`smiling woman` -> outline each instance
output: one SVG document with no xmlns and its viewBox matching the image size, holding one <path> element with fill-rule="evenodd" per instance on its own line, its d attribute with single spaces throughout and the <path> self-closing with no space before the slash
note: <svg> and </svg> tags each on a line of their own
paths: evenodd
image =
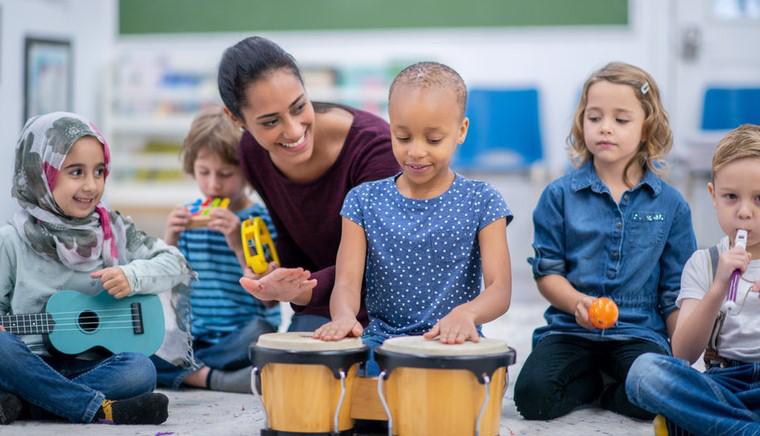
<svg viewBox="0 0 760 436">
<path fill-rule="evenodd" d="M 340 209 L 348 190 L 364 182 L 387 177 L 398 173 L 399 169 L 392 152 L 388 124 L 377 116 L 349 107 L 327 103 L 312 103 L 304 86 L 300 71 L 293 57 L 273 42 L 260 37 L 249 37 L 229 48 L 223 54 L 219 69 L 219 89 L 228 113 L 244 133 L 240 144 L 241 164 L 247 178 L 266 203 L 278 234 L 277 247 L 283 266 L 258 276 L 248 271 L 240 283 L 258 299 L 291 302 L 296 313 L 290 327 L 291 331 L 311 331 L 329 320 L 329 300 L 335 277 L 335 260 L 341 233 Z"/>
</svg>

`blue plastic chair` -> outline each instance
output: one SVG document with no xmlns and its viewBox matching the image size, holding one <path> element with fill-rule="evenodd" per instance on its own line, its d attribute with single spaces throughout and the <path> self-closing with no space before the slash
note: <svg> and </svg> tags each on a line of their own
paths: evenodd
<svg viewBox="0 0 760 436">
<path fill-rule="evenodd" d="M 710 87 L 705 91 L 702 115 L 701 129 L 706 131 L 719 130 L 729 130 L 746 123 L 760 124 L 760 88 L 740 87 L 742 88 Z"/>
<path fill-rule="evenodd" d="M 513 171 L 526 169 L 543 158 L 543 150 L 541 138 L 539 114 L 539 94 L 536 88 L 507 89 L 475 89 L 469 91 L 467 114 L 471 122 L 466 140 L 458 149 L 452 164 L 457 170 Z"/>
</svg>

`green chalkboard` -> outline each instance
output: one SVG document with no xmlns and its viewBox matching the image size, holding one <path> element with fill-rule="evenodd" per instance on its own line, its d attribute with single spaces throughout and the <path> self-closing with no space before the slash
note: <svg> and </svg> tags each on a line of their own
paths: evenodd
<svg viewBox="0 0 760 436">
<path fill-rule="evenodd" d="M 399 28 L 548 26 L 623 26 L 628 24 L 628 0 L 266 0 L 119 0 L 119 28 L 122 35 L 160 33 L 229 32 L 248 32 L 292 30 L 319 30 Z"/>
</svg>

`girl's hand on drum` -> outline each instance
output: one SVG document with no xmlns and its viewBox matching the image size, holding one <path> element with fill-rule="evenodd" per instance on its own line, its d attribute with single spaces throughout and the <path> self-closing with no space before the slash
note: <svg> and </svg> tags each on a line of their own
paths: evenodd
<svg viewBox="0 0 760 436">
<path fill-rule="evenodd" d="M 256 298 L 262 301 L 275 301 L 292 302 L 299 305 L 307 305 L 311 299 L 311 292 L 317 283 L 316 279 L 308 279 L 311 275 L 309 271 L 302 268 L 277 268 L 265 275 L 257 278 L 252 278 L 247 274 L 239 280 L 240 284 L 251 294 Z"/>
<path fill-rule="evenodd" d="M 591 330 L 596 330 L 589 320 L 588 310 L 592 303 L 595 298 L 588 296 L 583 296 L 576 304 L 576 308 L 574 313 L 577 324 L 586 329 Z"/>
<path fill-rule="evenodd" d="M 432 329 L 423 335 L 424 338 L 431 340 L 438 336 L 441 343 L 448 344 L 459 344 L 463 343 L 467 340 L 478 343 L 480 338 L 477 331 L 474 320 L 474 315 L 455 307 L 450 313 L 434 325 Z"/>
<path fill-rule="evenodd" d="M 314 338 L 329 341 L 336 341 L 344 338 L 348 336 L 360 337 L 363 332 L 363 327 L 357 320 L 355 317 L 346 317 L 344 318 L 336 319 L 322 326 L 315 331 L 313 335 Z"/>
</svg>

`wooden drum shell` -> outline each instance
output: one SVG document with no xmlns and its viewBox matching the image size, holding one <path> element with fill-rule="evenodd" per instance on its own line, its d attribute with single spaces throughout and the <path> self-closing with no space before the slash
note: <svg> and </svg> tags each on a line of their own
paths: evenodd
<svg viewBox="0 0 760 436">
<path fill-rule="evenodd" d="M 311 332 L 265 333 L 260 336 L 256 344 L 250 348 L 250 354 L 258 379 L 264 411 L 267 419 L 267 427 L 261 434 L 334 434 L 337 410 L 337 432 L 350 432 L 354 426 L 350 413 L 353 396 L 353 384 L 361 363 L 367 358 L 367 348 L 357 337 L 334 342 L 325 342 L 311 338 Z M 343 377 L 344 388 L 341 401 L 341 377 Z"/>
<path fill-rule="evenodd" d="M 440 435 L 465 435 L 474 434 L 476 423 L 485 394 L 484 386 L 480 384 L 474 374 L 467 370 L 455 369 L 396 368 L 385 383 L 385 393 L 393 418 L 394 434 L 401 436 Z M 499 433 L 502 402 L 506 381 L 506 367 L 496 369 L 492 377 L 489 388 L 490 396 L 481 423 L 481 436 L 493 436 Z"/>
<path fill-rule="evenodd" d="M 341 387 L 340 382 L 326 366 L 311 364 L 269 363 L 261 371 L 261 379 L 265 411 L 268 418 L 269 427 L 275 430 L 306 433 L 327 433 L 333 430 L 334 413 L 339 401 Z M 339 430 L 344 431 L 353 428 L 350 412 L 353 391 L 352 387 L 359 365 L 354 363 L 346 375 L 346 392 L 339 414 Z"/>
<path fill-rule="evenodd" d="M 515 362 L 516 352 L 501 341 L 483 338 L 477 343 L 467 342 L 463 344 L 448 345 L 414 336 L 389 338 L 375 352 L 375 358 L 381 371 L 379 383 L 382 383 L 383 393 L 392 419 L 388 421 L 394 436 L 457 436 L 474 435 L 479 427 L 481 436 L 496 436 L 499 432 L 502 403 L 508 381 L 508 366 Z"/>
</svg>

